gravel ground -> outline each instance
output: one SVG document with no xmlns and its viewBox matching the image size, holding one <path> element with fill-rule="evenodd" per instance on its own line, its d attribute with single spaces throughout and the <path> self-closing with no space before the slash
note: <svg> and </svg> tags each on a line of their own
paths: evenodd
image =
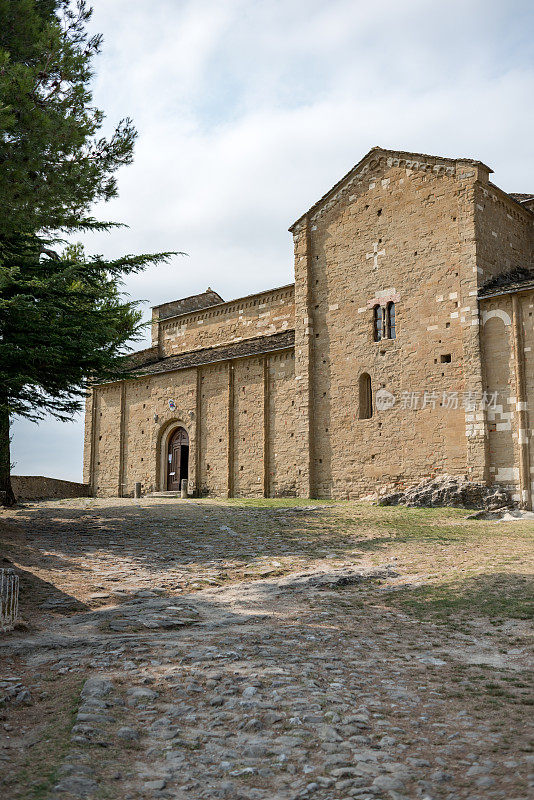
<svg viewBox="0 0 534 800">
<path fill-rule="evenodd" d="M 355 505 L 255 505 L 156 500 L 82 500 L 32 504 L 1 515 L 7 555 L 22 575 L 24 627 L 0 639 L 0 717 L 4 735 L 0 741 L 0 784 L 3 798 L 70 800 L 74 798 L 262 799 L 379 800 L 425 799 L 528 800 L 534 790 L 528 628 L 522 619 L 473 619 L 470 624 L 444 624 L 396 608 L 391 598 L 428 579 L 429 552 L 418 558 L 390 541 L 386 548 L 376 546 L 376 525 L 395 518 L 396 509 L 383 509 L 357 547 L 347 517 L 361 514 Z"/>
</svg>

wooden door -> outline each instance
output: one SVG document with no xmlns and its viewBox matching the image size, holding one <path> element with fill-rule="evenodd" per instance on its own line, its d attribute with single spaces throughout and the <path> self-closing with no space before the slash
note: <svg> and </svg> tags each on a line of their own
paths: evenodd
<svg viewBox="0 0 534 800">
<path fill-rule="evenodd" d="M 180 490 L 181 480 L 188 479 L 189 441 L 187 432 L 182 428 L 178 428 L 170 438 L 168 447 L 167 468 L 167 490 L 176 491 Z"/>
</svg>

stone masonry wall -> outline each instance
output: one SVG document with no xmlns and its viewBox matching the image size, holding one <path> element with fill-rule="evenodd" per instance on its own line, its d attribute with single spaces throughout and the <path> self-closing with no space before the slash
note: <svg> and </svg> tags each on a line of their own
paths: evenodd
<svg viewBox="0 0 534 800">
<path fill-rule="evenodd" d="M 294 328 L 294 286 L 291 285 L 221 304 L 200 311 L 161 321 L 159 325 L 159 342 L 161 357 L 198 349 L 232 343 L 243 339 L 272 334 Z"/>
<path fill-rule="evenodd" d="M 261 497 L 264 493 L 263 459 L 264 453 L 264 415 L 263 411 L 264 395 L 264 358 L 249 358 L 235 362 L 234 372 L 233 459 L 233 495 L 237 497 Z"/>
<path fill-rule="evenodd" d="M 96 390 L 94 402 L 95 406 L 94 427 L 92 445 L 95 448 L 92 485 L 94 494 L 104 496 L 117 496 L 119 492 L 120 448 L 121 388 L 121 384 L 115 383 L 100 387 Z"/>
<path fill-rule="evenodd" d="M 441 472 L 469 473 L 476 480 L 485 472 L 484 425 L 478 413 L 468 415 L 460 403 L 463 391 L 483 391 L 478 337 L 477 282 L 473 200 L 476 181 L 487 182 L 487 171 L 472 164 L 403 163 L 393 158 L 377 157 L 315 210 L 294 227 L 297 283 L 296 338 L 297 379 L 309 380 L 311 402 L 311 492 L 317 496 L 356 497 L 381 485 L 399 485 Z M 383 387 L 396 397 L 394 408 L 376 412 L 370 420 L 358 419 L 358 388 L 360 375 L 365 372 L 371 375 L 373 393 Z M 397 306 L 397 340 L 373 341 L 372 307 L 393 300 Z M 443 406 L 443 393 L 459 392 L 459 408 Z M 424 408 L 410 408 L 416 394 L 422 406 L 424 392 L 429 393 Z M 298 289 L 307 269 L 308 295 Z M 308 343 L 298 335 L 300 324 L 308 333 Z M 305 392 L 298 388 L 301 408 L 305 411 Z"/>
<path fill-rule="evenodd" d="M 91 459 L 94 454 L 94 449 L 92 444 L 94 432 L 93 405 L 96 409 L 96 399 L 97 395 L 93 391 L 89 391 L 86 396 L 85 405 L 84 434 L 83 459 L 83 481 L 86 485 L 91 483 Z"/>
<path fill-rule="evenodd" d="M 148 376 L 98 387 L 87 403 L 86 415 L 85 480 L 90 481 L 90 466 L 94 464 L 93 486 L 97 496 L 131 496 L 136 482 L 141 482 L 144 493 L 165 489 L 165 457 L 168 437 L 178 425 L 185 428 L 189 436 L 189 473 L 190 489 L 203 495 L 222 496 L 263 496 L 265 489 L 264 453 L 267 453 L 270 475 L 267 491 L 279 494 L 295 494 L 295 440 L 292 421 L 294 384 L 292 352 L 281 352 L 264 356 L 239 359 L 195 368 Z M 91 435 L 91 418 L 96 424 Z M 272 439 L 274 431 L 277 437 L 276 444 Z"/>
<path fill-rule="evenodd" d="M 496 393 L 495 401 L 488 410 L 488 451 L 490 480 L 504 486 L 512 491 L 514 499 L 518 500 L 519 486 L 518 451 L 517 444 L 515 368 L 513 354 L 511 297 L 505 296 L 492 300 L 486 300 L 481 303 L 483 353 L 485 368 L 485 383 L 487 391 L 491 394 Z"/>
<path fill-rule="evenodd" d="M 521 501 L 520 470 L 521 439 L 527 436 L 531 460 L 533 456 L 532 428 L 523 432 L 520 417 L 526 413 L 530 415 L 530 427 L 534 408 L 534 366 L 532 362 L 533 337 L 532 292 L 519 293 L 518 312 L 522 340 L 521 355 L 525 372 L 527 411 L 522 410 L 521 402 L 517 396 L 517 375 L 514 348 L 514 319 L 512 295 L 503 295 L 481 301 L 481 334 L 485 387 L 489 394 L 498 393 L 495 408 L 489 407 L 487 414 L 487 445 L 489 480 L 509 488 L 515 501 Z M 496 187 L 490 184 L 486 186 L 477 185 L 475 219 L 477 250 L 477 279 L 480 287 L 489 278 L 515 268 L 532 268 L 534 264 L 534 216 Z"/>
<path fill-rule="evenodd" d="M 297 446 L 295 434 L 295 406 L 296 398 L 294 378 L 294 352 L 274 354 L 269 358 L 268 387 L 269 425 L 268 440 L 268 495 L 272 497 L 283 496 L 293 496 L 297 494 L 297 477 L 298 473 L 297 456 Z"/>
<path fill-rule="evenodd" d="M 534 506 L 534 291 L 521 293 L 520 298 L 523 327 L 524 361 L 526 389 L 528 424 L 529 452 L 530 458 L 530 483 L 531 501 Z"/>
<path fill-rule="evenodd" d="M 87 484 L 41 476 L 19 476 L 11 475 L 11 481 L 12 487 L 17 500 L 32 500 L 55 499 L 87 497 L 91 495 L 90 486 Z"/>
<path fill-rule="evenodd" d="M 160 447 L 165 445 L 165 435 L 169 432 L 169 428 L 179 425 L 188 432 L 190 449 L 189 474 L 194 484 L 196 428 L 195 423 L 196 399 L 196 371 L 191 369 L 177 372 L 153 375 L 148 377 L 126 382 L 124 403 L 125 411 L 122 490 L 125 496 L 131 494 L 136 482 L 140 482 L 146 491 L 160 490 L 165 488 L 165 477 L 160 474 L 162 469 Z M 174 401 L 175 408 L 169 408 L 169 400 Z"/>
<path fill-rule="evenodd" d="M 477 185 L 475 197 L 476 205 L 477 268 L 479 285 L 481 285 L 489 278 L 517 267 L 528 267 L 534 263 L 534 216 L 499 189 L 490 185 Z"/>
<path fill-rule="evenodd" d="M 191 467 L 195 468 L 195 429 L 194 422 L 196 395 L 196 370 L 185 370 L 180 372 L 166 374 L 101 386 L 95 390 L 96 404 L 95 431 L 91 440 L 86 442 L 84 480 L 90 481 L 91 446 L 95 446 L 94 463 L 93 492 L 99 496 L 131 495 L 136 482 L 140 481 L 147 492 L 162 488 L 160 479 L 159 444 L 168 427 L 174 423 L 185 427 L 190 437 Z M 169 399 L 174 399 L 176 406 L 175 411 L 169 408 Z M 91 413 L 92 402 L 88 403 L 87 416 Z"/>
<path fill-rule="evenodd" d="M 200 485 L 199 490 L 202 495 L 226 496 L 228 489 L 228 430 L 229 362 L 201 368 L 201 452 Z"/>
<path fill-rule="evenodd" d="M 311 316 L 311 250 L 309 238 L 309 221 L 307 217 L 293 230 L 294 240 L 295 303 L 295 430 L 297 469 L 296 477 L 297 483 L 297 497 L 311 497 L 314 493 L 314 477 L 312 473 L 313 461 L 311 451 L 312 434 L 314 429 L 312 394 L 314 389 L 311 372 L 314 336 Z"/>
<path fill-rule="evenodd" d="M 514 500 L 520 501 L 520 485 L 519 466 L 521 441 L 519 411 L 521 402 L 517 396 L 516 369 L 513 341 L 513 312 L 511 294 L 484 300 L 481 304 L 483 326 L 482 331 L 486 389 L 490 395 L 496 394 L 495 401 L 488 411 L 489 468 L 491 481 L 504 486 L 511 491 Z M 518 303 L 522 329 L 522 356 L 524 363 L 526 390 L 526 403 L 529 420 L 526 436 L 529 444 L 531 498 L 534 497 L 534 350 L 534 291 L 519 293 Z"/>
</svg>

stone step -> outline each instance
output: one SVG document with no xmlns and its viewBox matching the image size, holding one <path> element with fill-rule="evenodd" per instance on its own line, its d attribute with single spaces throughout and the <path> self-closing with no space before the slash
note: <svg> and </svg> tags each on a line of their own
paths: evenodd
<svg viewBox="0 0 534 800">
<path fill-rule="evenodd" d="M 176 498 L 181 499 L 181 491 L 159 491 L 155 492 L 148 493 L 143 497 L 152 498 Z"/>
</svg>

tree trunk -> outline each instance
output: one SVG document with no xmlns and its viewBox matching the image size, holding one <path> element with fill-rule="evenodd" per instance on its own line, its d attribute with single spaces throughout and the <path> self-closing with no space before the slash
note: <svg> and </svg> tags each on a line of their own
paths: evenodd
<svg viewBox="0 0 534 800">
<path fill-rule="evenodd" d="M 10 470 L 11 466 L 10 459 L 10 424 L 8 407 L 6 402 L 0 399 L 0 506 L 11 506 L 15 504 L 16 500 L 12 489 L 10 477 Z"/>
</svg>

